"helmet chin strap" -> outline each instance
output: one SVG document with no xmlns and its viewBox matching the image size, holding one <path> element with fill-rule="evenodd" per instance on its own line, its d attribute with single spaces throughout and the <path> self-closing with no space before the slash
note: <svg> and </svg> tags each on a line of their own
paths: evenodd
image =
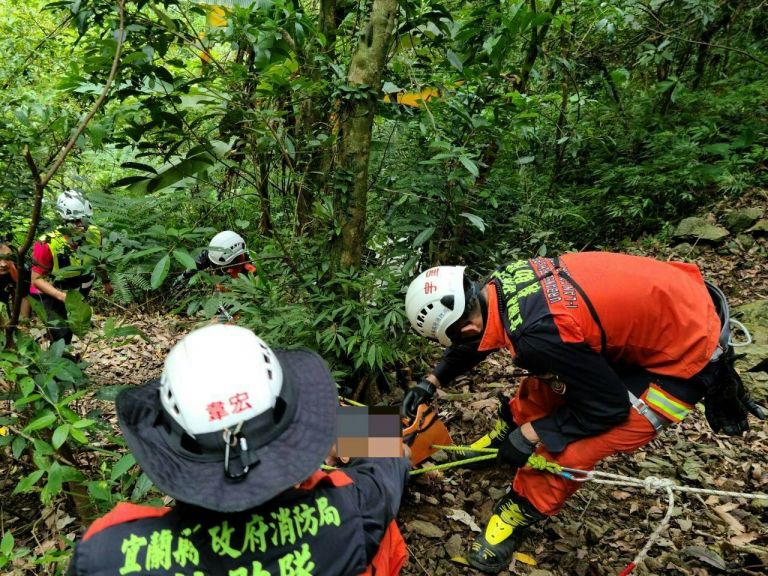
<svg viewBox="0 0 768 576">
<path fill-rule="evenodd" d="M 465 296 L 466 308 L 472 308 L 471 300 L 476 299 L 479 305 L 484 329 L 487 323 L 487 300 L 483 292 L 484 284 L 477 282 L 473 282 L 467 289 Z M 468 336 L 463 336 L 459 330 L 455 338 L 451 338 L 452 344 L 463 345 L 471 345 L 478 344 L 482 339 L 484 330 L 480 334 Z M 462 322 L 466 319 L 461 319 L 457 322 Z"/>
<path fill-rule="evenodd" d="M 487 304 L 487 299 L 483 291 L 485 284 L 482 284 L 478 290 L 477 285 L 478 283 L 473 283 L 476 293 L 481 311 L 482 318 L 483 322 L 483 332 L 487 324 L 488 315 Z"/>
</svg>

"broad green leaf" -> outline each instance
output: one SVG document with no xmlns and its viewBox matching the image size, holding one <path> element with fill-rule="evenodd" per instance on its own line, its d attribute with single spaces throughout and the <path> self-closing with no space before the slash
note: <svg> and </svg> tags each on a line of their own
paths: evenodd
<svg viewBox="0 0 768 576">
<path fill-rule="evenodd" d="M 146 474 L 142 472 L 137 481 L 132 492 L 131 496 L 131 500 L 138 501 L 142 499 L 146 493 L 150 490 L 152 486 L 152 482 Z"/>
<path fill-rule="evenodd" d="M 728 155 L 730 150 L 730 145 L 727 143 L 717 143 L 708 145 L 702 147 L 702 150 L 705 152 L 719 155 L 724 157 Z"/>
<path fill-rule="evenodd" d="M 402 88 L 389 81 L 385 81 L 382 87 L 382 91 L 385 93 L 389 94 L 390 93 L 394 93 L 402 91 Z"/>
<path fill-rule="evenodd" d="M 465 212 L 462 212 L 460 215 L 468 219 L 476 228 L 482 232 L 485 232 L 485 223 L 483 219 L 477 215 Z"/>
<path fill-rule="evenodd" d="M 173 254 L 176 259 L 186 270 L 195 269 L 197 265 L 194 259 L 186 250 L 181 249 L 173 250 Z"/>
<path fill-rule="evenodd" d="M 129 190 L 135 193 L 157 192 L 171 186 L 176 184 L 185 178 L 193 176 L 200 172 L 205 170 L 212 166 L 215 162 L 214 157 L 208 152 L 202 152 L 191 155 L 175 164 L 159 169 L 157 175 L 145 178 L 130 184 Z"/>
<path fill-rule="evenodd" d="M 420 246 L 430 239 L 432 235 L 433 235 L 435 231 L 435 227 L 428 227 L 419 234 L 416 238 L 413 243 L 413 247 L 416 248 Z"/>
<path fill-rule="evenodd" d="M 0 554 L 7 556 L 10 556 L 13 550 L 14 546 L 14 538 L 12 532 L 8 529 L 3 535 L 2 539 L 0 542 Z"/>
<path fill-rule="evenodd" d="M 12 494 L 24 493 L 30 491 L 35 484 L 40 480 L 44 474 L 46 470 L 36 470 L 21 480 L 17 485 Z"/>
<path fill-rule="evenodd" d="M 48 481 L 41 494 L 41 498 L 50 501 L 51 498 L 59 494 L 62 488 L 62 472 L 61 465 L 57 462 L 53 462 L 48 471 Z"/>
<path fill-rule="evenodd" d="M 145 256 L 153 254 L 164 251 L 165 249 L 164 247 L 156 246 L 150 248 L 139 251 L 132 251 L 127 253 L 122 259 L 127 261 L 130 260 L 143 258 Z M 165 236 L 165 230 L 161 233 Z"/>
<path fill-rule="evenodd" d="M 112 468 L 110 477 L 113 482 L 125 474 L 131 467 L 135 465 L 136 461 L 133 455 L 129 453 L 124 455 L 114 464 Z"/>
<path fill-rule="evenodd" d="M 90 330 L 92 313 L 90 305 L 86 301 L 82 294 L 77 290 L 69 290 L 66 297 L 65 304 L 67 312 L 67 323 L 70 328 L 79 338 L 83 338 Z"/>
<path fill-rule="evenodd" d="M 20 457 L 27 445 L 27 440 L 20 436 L 15 438 L 12 444 L 12 453 L 14 458 L 17 459 Z"/>
<path fill-rule="evenodd" d="M 88 438 L 82 431 L 75 428 L 70 429 L 70 436 L 75 440 L 81 444 L 88 444 Z"/>
<path fill-rule="evenodd" d="M 157 175 L 157 170 L 153 166 L 146 164 L 135 162 L 125 162 L 120 165 L 124 168 L 129 168 L 139 170 L 153 174 Z"/>
<path fill-rule="evenodd" d="M 448 50 L 446 54 L 449 63 L 459 71 L 463 71 L 463 64 L 459 58 L 452 50 Z"/>
<path fill-rule="evenodd" d="M 54 454 L 55 452 L 54 448 L 47 442 L 40 438 L 34 438 L 33 442 L 35 454 L 41 457 L 49 456 Z"/>
<path fill-rule="evenodd" d="M 77 429 L 84 429 L 89 427 L 91 426 L 96 422 L 93 420 L 85 418 L 84 418 L 79 420 L 73 424 L 73 427 Z"/>
<path fill-rule="evenodd" d="M 52 444 L 55 449 L 57 449 L 63 445 L 67 438 L 69 434 L 70 428 L 70 424 L 63 424 L 57 427 L 52 436 Z"/>
<path fill-rule="evenodd" d="M 56 414 L 50 411 L 46 411 L 45 413 L 37 418 L 31 422 L 24 428 L 24 432 L 27 433 L 41 429 L 49 426 L 56 421 Z"/>
<path fill-rule="evenodd" d="M 284 135 L 284 142 L 285 150 L 287 154 L 291 159 L 295 159 L 295 146 L 292 139 L 288 135 Z"/>
<path fill-rule="evenodd" d="M 112 496 L 107 481 L 103 480 L 86 482 L 87 487 L 90 497 L 96 500 L 104 502 L 111 502 Z"/>
<path fill-rule="evenodd" d="M 19 382 L 19 387 L 23 396 L 27 396 L 32 393 L 35 387 L 35 381 L 30 377 L 23 377 Z"/>
<path fill-rule="evenodd" d="M 166 254 L 158 261 L 153 270 L 150 283 L 152 289 L 156 289 L 161 286 L 167 276 L 170 269 L 170 258 L 168 254 Z"/>
<path fill-rule="evenodd" d="M 463 156 L 459 156 L 459 160 L 468 171 L 476 178 L 479 176 L 479 171 L 477 166 L 472 159 L 467 156 L 461 155 Z"/>
<path fill-rule="evenodd" d="M 131 336 L 137 336 L 149 343 L 149 338 L 143 331 L 132 325 L 114 326 L 114 324 L 108 332 L 105 328 L 104 335 L 106 339 L 113 340 L 118 340 L 120 341 L 112 344 L 114 346 L 118 346 L 122 344 L 125 339 Z"/>
<path fill-rule="evenodd" d="M 34 315 L 35 316 L 40 319 L 43 323 L 47 323 L 47 314 L 41 302 L 35 297 L 26 298 L 31 308 Z"/>
</svg>

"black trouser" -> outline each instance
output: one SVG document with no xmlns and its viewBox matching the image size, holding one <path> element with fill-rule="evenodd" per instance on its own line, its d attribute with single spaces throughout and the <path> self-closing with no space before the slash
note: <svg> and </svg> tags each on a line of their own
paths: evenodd
<svg viewBox="0 0 768 576">
<path fill-rule="evenodd" d="M 46 324 L 48 336 L 52 343 L 62 338 L 67 345 L 71 343 L 73 337 L 73 333 L 67 324 L 67 312 L 65 303 L 46 294 L 40 293 L 36 295 L 43 306 L 46 313 Z M 80 289 L 81 294 L 86 298 L 90 292 L 91 286 L 85 289 Z"/>
<path fill-rule="evenodd" d="M 43 306 L 46 313 L 46 326 L 49 339 L 53 342 L 60 339 L 64 340 L 66 344 L 70 344 L 73 337 L 73 333 L 66 324 L 67 316 L 66 308 L 64 303 L 46 294 L 37 294 L 36 296 Z"/>
</svg>

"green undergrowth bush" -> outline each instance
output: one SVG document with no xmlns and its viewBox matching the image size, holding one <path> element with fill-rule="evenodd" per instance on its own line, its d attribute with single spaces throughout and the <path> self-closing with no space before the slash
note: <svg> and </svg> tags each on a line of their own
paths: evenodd
<svg viewBox="0 0 768 576">
<path fill-rule="evenodd" d="M 132 455 L 126 453 L 125 444 L 105 415 L 105 402 L 98 402 L 99 392 L 93 390 L 82 365 L 70 355 L 62 339 L 44 348 L 26 333 L 19 332 L 15 341 L 15 348 L 0 351 L 0 400 L 10 408 L 0 416 L 0 446 L 6 473 L 16 479 L 15 486 L 3 497 L 5 505 L 25 507 L 31 498 L 38 499 L 41 507 L 60 518 L 70 515 L 78 520 L 75 528 L 94 519 L 122 500 L 144 501 L 152 483 L 139 470 Z M 4 532 L 0 547 L 0 570 L 24 569 L 32 573 L 58 574 L 63 572 L 72 542 L 66 529 L 56 531 L 56 543 L 48 542 L 33 549 L 16 541 L 11 531 Z M 117 342 L 139 334 L 136 329 L 111 320 L 107 322 L 102 338 Z"/>
</svg>

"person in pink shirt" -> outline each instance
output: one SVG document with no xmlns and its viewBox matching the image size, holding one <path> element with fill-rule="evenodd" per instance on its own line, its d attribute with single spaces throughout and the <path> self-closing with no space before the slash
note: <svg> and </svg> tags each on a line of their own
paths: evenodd
<svg viewBox="0 0 768 576">
<path fill-rule="evenodd" d="M 91 246 L 97 247 L 101 245 L 101 234 L 97 227 L 88 224 L 93 212 L 90 202 L 78 191 L 68 189 L 59 196 L 56 203 L 56 211 L 62 221 L 62 225 L 44 236 L 33 246 L 30 293 L 41 302 L 46 312 L 46 323 L 48 327 L 48 335 L 51 341 L 63 339 L 67 344 L 71 343 L 73 333 L 66 324 L 67 314 L 65 303 L 68 290 L 78 290 L 84 297 L 89 294 L 94 281 L 93 259 L 80 253 L 80 247 Z M 113 290 L 106 273 L 100 272 L 106 293 L 111 296 Z"/>
</svg>

